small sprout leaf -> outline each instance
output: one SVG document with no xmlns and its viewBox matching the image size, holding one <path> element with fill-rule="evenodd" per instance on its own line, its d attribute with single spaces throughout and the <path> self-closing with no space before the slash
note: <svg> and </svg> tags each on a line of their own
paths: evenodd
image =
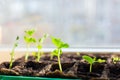
<svg viewBox="0 0 120 80">
<path fill-rule="evenodd" d="M 114 56 L 112 59 L 113 63 L 115 64 L 120 61 L 120 58 L 118 56 Z"/>
<path fill-rule="evenodd" d="M 70 46 L 68 44 L 63 42 L 63 41 L 60 40 L 62 39 L 56 38 L 52 36 L 51 39 L 52 39 L 52 43 L 58 48 L 68 48 Z"/>
<path fill-rule="evenodd" d="M 39 41 L 39 43 L 43 43 L 45 39 L 46 38 L 40 38 Z"/>
<path fill-rule="evenodd" d="M 96 57 L 94 57 L 93 59 L 94 63 L 96 61 Z"/>
<path fill-rule="evenodd" d="M 60 49 L 56 49 L 54 50 L 53 50 L 52 54 L 53 56 L 57 56 L 62 54 L 62 50 Z M 60 53 L 59 51 L 60 50 Z M 59 53 L 59 54 L 58 55 L 58 53 Z"/>
<path fill-rule="evenodd" d="M 25 33 L 30 36 L 32 36 L 34 34 L 35 30 L 33 29 L 29 30 L 26 30 Z"/>
<path fill-rule="evenodd" d="M 52 36 L 51 39 L 52 37 L 52 43 L 58 47 L 62 44 L 60 42 L 62 41 L 58 38 L 56 38 Z"/>
<path fill-rule="evenodd" d="M 25 36 L 24 37 L 24 41 L 27 43 L 29 43 L 29 37 Z"/>
<path fill-rule="evenodd" d="M 48 34 L 44 34 L 44 36 L 42 38 L 38 39 L 38 43 L 39 42 L 42 44 L 47 37 L 50 36 Z"/>
<path fill-rule="evenodd" d="M 105 62 L 105 60 L 99 59 L 98 58 L 97 62 L 101 63 Z"/>
<path fill-rule="evenodd" d="M 14 43 L 16 44 L 13 46 L 17 47 L 18 45 L 18 43 Z"/>
<path fill-rule="evenodd" d="M 16 40 L 19 40 L 19 36 L 18 37 L 17 35 Z"/>
<path fill-rule="evenodd" d="M 36 42 L 36 39 L 31 37 L 30 39 L 29 37 L 29 42 L 34 43 Z"/>
<path fill-rule="evenodd" d="M 45 33 L 44 38 L 46 38 L 50 35 L 48 34 L 46 34 Z"/>
<path fill-rule="evenodd" d="M 38 38 L 38 42 L 42 42 L 42 41 L 41 37 L 39 40 Z"/>
<path fill-rule="evenodd" d="M 68 48 L 70 46 L 66 43 L 61 46 L 64 48 Z"/>
<path fill-rule="evenodd" d="M 87 55 L 83 56 L 83 59 L 90 63 L 90 64 L 94 63 L 94 60 L 89 56 L 85 56 Z"/>
<path fill-rule="evenodd" d="M 52 55 L 54 56 L 58 56 L 58 49 L 54 49 L 56 50 L 53 50 Z"/>
<path fill-rule="evenodd" d="M 41 45 L 37 45 L 37 48 L 40 49 L 43 47 Z"/>
</svg>

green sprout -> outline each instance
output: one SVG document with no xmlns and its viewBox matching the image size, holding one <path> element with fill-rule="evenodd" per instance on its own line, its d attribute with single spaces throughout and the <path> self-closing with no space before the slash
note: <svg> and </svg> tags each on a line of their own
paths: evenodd
<svg viewBox="0 0 120 80">
<path fill-rule="evenodd" d="M 14 53 L 15 49 L 18 45 L 19 35 L 18 37 L 17 35 L 16 40 L 13 47 L 11 53 L 10 54 L 11 58 L 10 56 L 10 62 L 9 69 L 11 69 L 13 64 L 14 58 Z"/>
<path fill-rule="evenodd" d="M 86 56 L 82 56 L 83 59 L 87 61 L 90 65 L 89 72 L 92 72 L 92 67 L 93 63 L 98 62 L 98 63 L 102 63 L 106 61 L 105 60 L 99 59 L 96 60 L 96 57 L 93 58 L 89 56 L 84 55 Z"/>
<path fill-rule="evenodd" d="M 68 44 L 63 42 L 62 40 L 61 42 L 61 39 L 53 37 L 54 36 L 51 36 L 52 42 L 56 47 L 57 48 L 53 50 L 51 54 L 52 58 L 53 56 L 57 56 L 58 60 L 59 68 L 62 73 L 62 68 L 61 64 L 60 57 L 62 53 L 62 48 L 68 48 L 70 46 Z"/>
<path fill-rule="evenodd" d="M 117 56 L 116 56 L 112 58 L 113 63 L 116 64 L 116 62 L 120 61 L 120 58 Z"/>
<path fill-rule="evenodd" d="M 26 44 L 27 48 L 27 51 L 25 57 L 25 61 L 29 60 L 28 59 L 29 53 L 29 48 L 31 44 L 32 43 L 36 43 L 36 39 L 34 38 L 33 37 L 34 32 L 35 34 L 35 30 L 33 29 L 29 30 L 27 30 L 25 31 L 24 40 L 25 41 L 27 45 Z"/>
<path fill-rule="evenodd" d="M 44 36 L 43 37 L 38 39 L 38 44 L 37 42 L 36 46 L 38 50 L 38 53 L 34 56 L 38 57 L 36 59 L 36 61 L 40 62 L 39 61 L 43 52 L 42 51 L 43 44 L 44 40 L 48 37 L 48 34 L 44 34 Z"/>
</svg>

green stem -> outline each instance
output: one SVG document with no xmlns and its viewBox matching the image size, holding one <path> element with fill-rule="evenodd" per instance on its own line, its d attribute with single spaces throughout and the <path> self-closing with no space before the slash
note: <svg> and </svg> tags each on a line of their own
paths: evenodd
<svg viewBox="0 0 120 80">
<path fill-rule="evenodd" d="M 29 53 L 29 45 L 27 45 L 27 51 L 25 57 L 25 61 L 29 60 L 28 59 Z"/>
<path fill-rule="evenodd" d="M 92 72 L 92 64 L 90 64 L 90 72 Z"/>
<path fill-rule="evenodd" d="M 14 57 L 14 53 L 15 45 L 14 48 L 13 47 L 11 54 L 10 52 L 11 57 L 10 62 L 9 69 L 11 69 L 13 64 Z"/>
<path fill-rule="evenodd" d="M 62 69 L 60 57 L 60 49 L 58 52 L 58 62 L 60 71 L 62 72 Z"/>
<path fill-rule="evenodd" d="M 38 48 L 37 59 L 36 59 L 38 63 L 39 61 L 41 56 L 40 52 L 40 48 L 39 50 Z"/>
<path fill-rule="evenodd" d="M 11 58 L 9 68 L 10 70 L 12 67 L 13 61 L 14 59 L 12 55 L 11 56 Z M 10 53 L 12 54 L 14 53 Z"/>
</svg>

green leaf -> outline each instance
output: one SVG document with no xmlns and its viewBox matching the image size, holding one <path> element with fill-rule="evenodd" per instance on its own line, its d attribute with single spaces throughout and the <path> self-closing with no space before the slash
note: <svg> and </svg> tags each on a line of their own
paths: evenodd
<svg viewBox="0 0 120 80">
<path fill-rule="evenodd" d="M 16 40 L 19 40 L 19 36 L 18 37 L 17 35 Z"/>
<path fill-rule="evenodd" d="M 45 39 L 50 35 L 47 34 L 43 34 L 45 35 L 41 38 L 39 38 L 38 42 L 43 43 Z"/>
<path fill-rule="evenodd" d="M 54 56 L 58 56 L 58 49 L 56 49 L 52 51 L 52 55 Z"/>
<path fill-rule="evenodd" d="M 32 36 L 34 34 L 35 30 L 33 29 L 29 30 L 26 30 L 25 33 L 30 36 Z"/>
<path fill-rule="evenodd" d="M 63 43 L 61 47 L 64 48 L 68 48 L 69 46 L 66 42 L 64 45 Z"/>
<path fill-rule="evenodd" d="M 81 57 L 89 63 L 89 64 L 93 64 L 95 62 L 94 59 L 93 59 L 89 56 L 88 56 L 84 55 L 86 56 Z"/>
<path fill-rule="evenodd" d="M 68 48 L 70 46 L 68 44 L 63 42 L 63 41 L 60 40 L 62 39 L 56 38 L 52 36 L 51 39 L 52 37 L 52 43 L 58 48 Z"/>
<path fill-rule="evenodd" d="M 42 37 L 46 38 L 50 35 L 48 34 L 44 34 L 44 36 Z"/>
<path fill-rule="evenodd" d="M 31 37 L 30 39 L 29 37 L 29 42 L 34 43 L 36 42 L 36 39 Z"/>
<path fill-rule="evenodd" d="M 119 59 L 119 57 L 114 57 L 113 59 L 114 61 L 118 61 Z"/>
<path fill-rule="evenodd" d="M 17 47 L 18 45 L 18 43 L 15 43 L 14 46 Z"/>
<path fill-rule="evenodd" d="M 105 60 L 99 59 L 98 58 L 97 62 L 101 63 L 105 62 Z"/>
<path fill-rule="evenodd" d="M 19 40 L 19 36 L 16 37 L 16 42 L 14 43 L 14 47 L 17 47 L 18 46 L 18 42 L 17 41 Z"/>
<path fill-rule="evenodd" d="M 41 44 L 42 41 L 40 37 L 38 40 L 38 42 L 40 42 Z"/>
<path fill-rule="evenodd" d="M 27 44 L 29 42 L 29 38 L 26 36 L 24 36 L 24 40 Z"/>
<path fill-rule="evenodd" d="M 62 54 L 62 50 L 60 49 L 57 49 L 53 50 L 52 54 L 53 56 L 57 56 Z M 60 51 L 60 52 L 59 53 L 59 51 Z"/>
<path fill-rule="evenodd" d="M 25 42 L 27 37 L 25 36 L 24 36 L 24 37 Z"/>
<path fill-rule="evenodd" d="M 43 43 L 45 39 L 43 38 L 41 38 L 37 41 L 42 44 Z"/>
<path fill-rule="evenodd" d="M 61 40 L 58 38 L 56 38 L 52 36 L 51 39 L 52 37 L 52 42 L 56 47 L 60 47 L 61 43 Z"/>
<path fill-rule="evenodd" d="M 40 49 L 43 47 L 41 45 L 37 45 L 37 48 Z"/>
<path fill-rule="evenodd" d="M 93 60 L 96 61 L 96 57 L 94 57 Z"/>
</svg>

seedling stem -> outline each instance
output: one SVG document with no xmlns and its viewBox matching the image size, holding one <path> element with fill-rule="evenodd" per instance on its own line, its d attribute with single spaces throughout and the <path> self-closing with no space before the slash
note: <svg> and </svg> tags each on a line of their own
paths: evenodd
<svg viewBox="0 0 120 80">
<path fill-rule="evenodd" d="M 13 64 L 14 58 L 14 53 L 15 49 L 18 45 L 18 42 L 16 42 L 20 39 L 19 38 L 17 35 L 16 40 L 13 47 L 11 52 L 10 55 L 11 56 L 10 61 L 9 69 L 11 69 Z"/>
</svg>

